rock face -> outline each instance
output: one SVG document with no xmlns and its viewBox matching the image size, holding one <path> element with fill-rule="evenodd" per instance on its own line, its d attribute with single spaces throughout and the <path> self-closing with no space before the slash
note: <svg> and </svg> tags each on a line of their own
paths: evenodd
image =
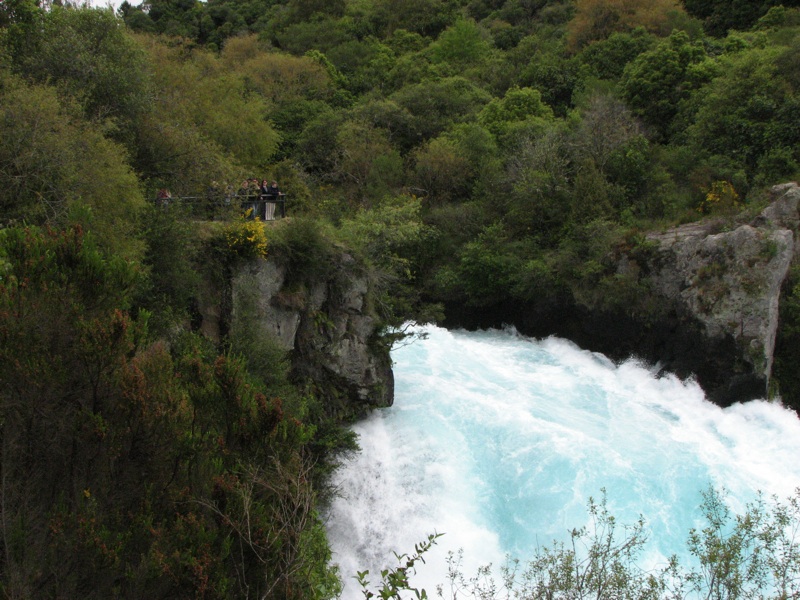
<svg viewBox="0 0 800 600">
<path fill-rule="evenodd" d="M 796 251 L 794 236 L 798 223 L 798 202 L 800 190 L 795 183 L 772 188 L 773 201 L 754 221 L 723 232 L 719 221 L 707 221 L 683 226 L 648 236 L 659 245 L 650 263 L 652 290 L 672 304 L 686 327 L 699 333 L 701 346 L 717 356 L 713 358 L 720 373 L 707 376 L 706 389 L 711 397 L 723 403 L 767 395 L 778 323 L 780 292 Z"/>
<path fill-rule="evenodd" d="M 322 400 L 329 415 L 344 420 L 355 418 L 376 407 L 391 406 L 394 396 L 394 384 L 388 340 L 380 335 L 380 322 L 370 307 L 370 280 L 352 257 L 344 252 L 332 259 L 330 268 L 316 271 L 325 274 L 290 273 L 273 259 L 255 259 L 237 267 L 222 281 L 205 281 L 198 307 L 202 320 L 199 330 L 212 340 L 219 341 L 232 331 L 246 331 L 248 337 L 274 343 L 289 354 L 292 375 L 298 383 L 311 385 Z"/>
<path fill-rule="evenodd" d="M 394 393 L 394 383 L 388 346 L 378 337 L 379 322 L 368 308 L 369 286 L 367 276 L 358 273 L 351 257 L 343 253 L 323 280 L 307 282 L 288 281 L 286 269 L 270 260 L 254 260 L 239 270 L 231 281 L 232 300 L 231 327 L 242 326 L 256 329 L 256 335 L 270 337 L 290 354 L 294 374 L 315 386 L 325 400 L 331 413 L 342 418 L 348 418 L 362 414 L 371 408 L 392 405 Z"/>
<path fill-rule="evenodd" d="M 793 260 L 800 256 L 800 245 L 795 242 L 799 221 L 800 188 L 795 183 L 773 187 L 769 206 L 752 221 L 732 224 L 722 220 L 707 220 L 648 235 L 650 249 L 634 258 L 623 253 L 615 258 L 617 274 L 635 273 L 642 290 L 650 290 L 646 303 L 656 307 L 647 314 L 623 309 L 614 310 L 582 305 L 567 294 L 542 298 L 526 303 L 508 303 L 483 311 L 469 311 L 448 304 L 448 326 L 493 327 L 512 322 L 523 334 L 539 337 L 554 335 L 568 338 L 584 348 L 603 353 L 618 361 L 633 356 L 658 365 L 661 370 L 696 379 L 711 400 L 721 405 L 768 396 L 779 313 L 781 289 Z"/>
</svg>

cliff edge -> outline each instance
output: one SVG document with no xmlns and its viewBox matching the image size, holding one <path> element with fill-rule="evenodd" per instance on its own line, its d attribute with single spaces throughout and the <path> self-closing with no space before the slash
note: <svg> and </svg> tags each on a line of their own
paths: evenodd
<svg viewBox="0 0 800 600">
<path fill-rule="evenodd" d="M 791 266 L 800 254 L 800 246 L 795 242 L 800 222 L 800 188 L 795 182 L 772 187 L 768 206 L 754 218 L 712 218 L 648 234 L 644 243 L 635 249 L 609 249 L 608 268 L 611 275 L 635 284 L 635 292 L 620 290 L 620 297 L 629 298 L 630 303 L 583 302 L 570 292 L 568 280 L 565 289 L 524 301 L 508 301 L 476 310 L 454 302 L 446 304 L 447 327 L 487 328 L 513 323 L 521 333 L 537 337 L 556 335 L 568 339 L 589 350 L 603 353 L 615 360 L 637 357 L 683 378 L 694 378 L 713 402 L 723 405 L 769 396 L 782 290 L 788 279 Z"/>
<path fill-rule="evenodd" d="M 325 411 L 334 418 L 347 420 L 363 415 L 373 408 L 389 406 L 393 403 L 394 385 L 389 343 L 381 335 L 381 324 L 370 304 L 371 293 L 369 276 L 350 255 L 342 251 L 332 257 L 328 268 L 312 275 L 294 272 L 275 258 L 249 260 L 234 269 L 223 290 L 206 290 L 201 308 L 204 334 L 212 339 L 221 340 L 225 331 L 246 328 L 249 336 L 270 341 L 288 353 L 293 378 L 298 383 L 312 387 L 325 404 Z"/>
<path fill-rule="evenodd" d="M 779 319 L 779 303 L 782 287 L 796 252 L 794 237 L 798 222 L 797 208 L 800 190 L 795 183 L 773 187 L 769 206 L 753 221 L 733 227 L 715 219 L 685 225 L 647 236 L 659 246 L 648 262 L 651 289 L 668 303 L 688 329 L 696 329 L 704 340 L 703 346 L 721 354 L 715 358 L 707 358 L 705 362 L 716 362 L 719 373 L 699 377 L 711 397 L 726 404 L 736 400 L 767 396 Z"/>
</svg>

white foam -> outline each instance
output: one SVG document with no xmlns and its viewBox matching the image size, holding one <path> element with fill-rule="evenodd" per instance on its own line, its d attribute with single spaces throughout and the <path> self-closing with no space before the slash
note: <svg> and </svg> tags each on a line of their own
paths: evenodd
<svg viewBox="0 0 800 600">
<path fill-rule="evenodd" d="M 345 581 L 358 570 L 370 569 L 373 574 L 393 563 L 393 552 L 408 553 L 431 532 L 445 533 L 415 581 L 432 593 L 437 583 L 444 583 L 446 551 L 464 550 L 463 571 L 469 575 L 485 563 L 501 564 L 506 553 L 523 555 L 555 538 L 565 540 L 568 531 L 585 523 L 586 500 L 606 488 L 610 508 L 620 522 L 633 522 L 641 513 L 648 522 L 654 539 L 646 560 L 654 561 L 680 550 L 697 516 L 702 491 L 710 484 L 730 489 L 733 504 L 748 502 L 758 490 L 786 498 L 800 483 L 800 422 L 793 412 L 763 401 L 722 409 L 706 401 L 698 385 L 671 377 L 654 377 L 654 370 L 633 360 L 619 365 L 561 339 L 529 340 L 512 330 L 465 333 L 427 327 L 428 338 L 394 351 L 397 400 L 393 408 L 378 412 L 356 426 L 363 452 L 337 476 L 342 498 L 331 506 L 328 533 Z M 359 598 L 359 592 L 351 583 L 343 598 Z"/>
</svg>

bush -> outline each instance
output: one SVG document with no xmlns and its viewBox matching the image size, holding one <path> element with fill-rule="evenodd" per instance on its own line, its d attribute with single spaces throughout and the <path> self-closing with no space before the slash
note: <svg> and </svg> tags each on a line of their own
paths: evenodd
<svg viewBox="0 0 800 600">
<path fill-rule="evenodd" d="M 274 227 L 270 229 L 269 240 L 272 256 L 277 262 L 286 268 L 287 278 L 298 282 L 315 280 L 328 273 L 335 255 L 334 238 L 331 230 L 321 222 L 307 217 L 299 217 L 281 221 Z"/>
<path fill-rule="evenodd" d="M 267 239 L 264 223 L 258 219 L 253 220 L 241 219 L 226 227 L 223 234 L 227 250 L 231 258 L 245 260 L 256 258 L 267 258 Z"/>
<path fill-rule="evenodd" d="M 769 503 L 760 496 L 739 515 L 734 515 L 725 503 L 724 492 L 709 488 L 700 507 L 704 524 L 688 533 L 688 550 L 695 563 L 683 567 L 674 555 L 664 566 L 646 570 L 639 565 L 648 537 L 643 517 L 632 524 L 620 524 L 609 511 L 604 490 L 599 501 L 588 500 L 589 525 L 571 530 L 569 543 L 556 543 L 538 548 L 532 558 L 524 562 L 511 558 L 499 569 L 499 582 L 491 565 L 480 568 L 476 576 L 465 577 L 460 566 L 461 554 L 450 553 L 446 593 L 444 584 L 437 587 L 440 598 L 486 600 L 513 598 L 532 600 L 606 599 L 667 600 L 673 598 L 692 600 L 735 600 L 748 598 L 795 599 L 800 592 L 800 546 L 795 536 L 800 525 L 800 491 L 782 503 L 775 497 Z M 383 598 L 401 598 L 400 591 L 413 591 L 417 598 L 427 598 L 427 591 L 414 588 L 411 579 L 415 563 L 421 560 L 439 535 L 430 535 L 427 542 L 417 545 L 413 555 L 398 555 L 399 567 L 383 571 L 378 593 Z M 357 577 L 366 597 L 375 596 L 369 591 L 368 572 L 359 572 Z"/>
</svg>

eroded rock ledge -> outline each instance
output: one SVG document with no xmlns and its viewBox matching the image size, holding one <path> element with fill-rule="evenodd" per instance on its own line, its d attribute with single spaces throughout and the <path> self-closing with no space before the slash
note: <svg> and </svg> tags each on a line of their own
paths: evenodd
<svg viewBox="0 0 800 600">
<path fill-rule="evenodd" d="M 794 236 L 798 221 L 797 205 L 800 191 L 796 183 L 773 187 L 771 204 L 751 223 L 720 231 L 721 223 L 715 220 L 686 225 L 647 236 L 660 245 L 650 264 L 652 289 L 673 305 L 680 316 L 698 330 L 707 345 L 717 350 L 728 346 L 735 355 L 731 357 L 720 356 L 720 374 L 707 374 L 705 383 L 710 395 L 724 402 L 767 395 L 779 318 L 779 303 L 781 290 L 796 251 Z"/>
</svg>

